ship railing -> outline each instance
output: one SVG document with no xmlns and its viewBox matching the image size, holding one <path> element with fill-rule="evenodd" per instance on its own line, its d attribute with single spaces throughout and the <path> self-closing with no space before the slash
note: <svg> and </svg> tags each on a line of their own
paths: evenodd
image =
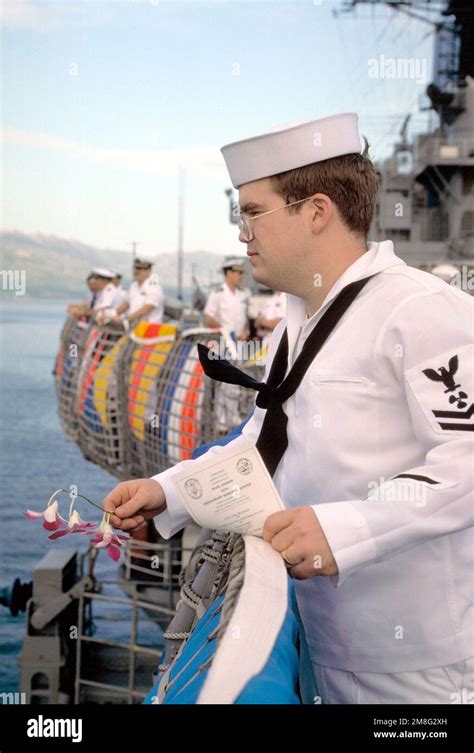
<svg viewBox="0 0 474 753">
<path fill-rule="evenodd" d="M 59 413 L 66 435 L 78 444 L 84 456 L 121 479 L 154 475 L 191 456 L 196 447 L 219 438 L 241 422 L 254 407 L 255 393 L 240 386 L 216 384 L 204 375 L 198 359 L 197 343 L 213 341 L 218 345 L 220 353 L 260 380 L 263 373 L 262 349 L 259 343 L 240 344 L 222 330 L 194 327 L 181 330 L 172 322 L 159 325 L 141 321 L 129 334 L 116 325 L 79 324 L 69 319 L 64 328 L 55 371 Z"/>
<path fill-rule="evenodd" d="M 164 644 L 163 632 L 174 615 L 180 592 L 180 573 L 194 551 L 192 546 L 183 547 L 177 542 L 144 542 L 131 539 L 125 545 L 124 562 L 121 566 L 117 580 L 101 579 L 95 590 L 82 589 L 79 597 L 77 649 L 74 688 L 74 703 L 78 704 L 99 699 L 104 702 L 141 703 L 153 685 L 154 677 L 163 654 Z M 130 628 L 129 641 L 97 637 L 90 626 L 97 625 L 101 618 L 109 623 L 124 621 Z M 139 548 L 145 555 L 144 561 L 152 566 L 140 567 L 135 556 Z M 92 548 L 81 560 L 81 571 L 85 570 L 85 561 L 94 554 Z M 153 642 L 142 640 L 144 620 L 147 638 L 153 630 Z M 100 617 L 93 613 L 102 605 L 106 606 L 106 613 Z"/>
<path fill-rule="evenodd" d="M 77 440 L 79 421 L 74 408 L 76 398 L 80 367 L 83 357 L 90 325 L 85 321 L 69 317 L 65 322 L 60 337 L 60 345 L 54 369 L 55 385 L 58 407 L 58 411 L 62 426 L 68 439 Z"/>
</svg>

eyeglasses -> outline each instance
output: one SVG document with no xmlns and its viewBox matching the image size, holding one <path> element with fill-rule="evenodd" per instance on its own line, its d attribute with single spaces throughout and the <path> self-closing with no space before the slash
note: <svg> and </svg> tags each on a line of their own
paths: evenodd
<svg viewBox="0 0 474 753">
<path fill-rule="evenodd" d="M 253 217 L 248 217 L 243 214 L 238 214 L 238 225 L 240 232 L 243 236 L 245 241 L 248 242 L 254 238 L 253 232 L 249 223 L 261 217 L 275 212 L 281 209 L 308 201 L 312 197 L 307 197 L 307 198 L 286 204 L 280 207 L 258 214 Z"/>
</svg>

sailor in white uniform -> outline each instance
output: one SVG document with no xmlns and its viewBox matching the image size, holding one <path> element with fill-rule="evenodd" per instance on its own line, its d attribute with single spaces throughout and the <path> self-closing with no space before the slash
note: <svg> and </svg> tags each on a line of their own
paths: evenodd
<svg viewBox="0 0 474 753">
<path fill-rule="evenodd" d="M 114 277 L 112 281 L 116 288 L 117 304 L 117 308 L 121 305 L 128 300 L 128 293 L 122 285 L 122 274 L 115 272 Z"/>
<path fill-rule="evenodd" d="M 255 322 L 255 326 L 257 333 L 262 339 L 262 345 L 268 345 L 273 331 L 277 325 L 286 315 L 286 293 L 279 291 L 275 291 L 270 297 L 260 311 Z"/>
<path fill-rule="evenodd" d="M 239 340 L 248 340 L 249 332 L 247 313 L 247 296 L 239 287 L 245 268 L 243 259 L 234 258 L 225 261 L 221 267 L 225 278 L 223 283 L 212 291 L 209 297 L 204 310 L 204 322 L 206 326 L 222 328 Z"/>
<path fill-rule="evenodd" d="M 109 268 L 93 268 L 88 276 L 87 281 L 89 289 L 89 294 L 86 302 L 82 304 L 68 306 L 68 311 L 77 318 L 83 317 L 92 318 L 101 323 L 115 316 L 117 307 L 119 306 L 119 299 L 117 295 L 116 288 L 112 281 L 114 274 Z"/>
<path fill-rule="evenodd" d="M 91 270 L 86 279 L 86 282 L 88 289 L 87 297 L 83 302 L 68 304 L 67 311 L 70 315 L 77 319 L 79 319 L 86 315 L 86 311 L 90 311 L 94 309 L 95 302 L 99 295 L 98 279 Z"/>
<path fill-rule="evenodd" d="M 99 293 L 94 303 L 93 309 L 98 312 L 101 309 L 116 309 L 119 304 L 119 298 L 116 287 L 113 283 L 114 274 L 110 269 L 104 268 L 96 268 L 91 271 L 97 281 Z"/>
<path fill-rule="evenodd" d="M 246 243 L 256 281 L 287 293 L 287 316 L 274 330 L 264 379 L 270 379 L 273 361 L 281 364 L 286 336 L 288 353 L 285 380 L 294 380 L 293 365 L 299 356 L 307 360 L 294 393 L 280 406 L 287 418 L 285 448 L 275 455 L 271 442 L 262 448 L 276 465 L 273 479 L 287 509 L 267 518 L 263 537 L 283 557 L 294 580 L 317 692 L 324 703 L 473 703 L 473 564 L 474 310 L 472 297 L 431 275 L 406 265 L 395 253 L 391 241 L 367 242 L 377 191 L 376 173 L 361 142 L 355 114 L 346 113 L 276 131 L 224 147 L 223 152 L 234 186 L 240 191 L 240 240 Z M 116 507 L 111 523 L 129 531 L 152 517 L 160 534 L 168 538 L 191 521 L 172 482 L 173 476 L 229 449 L 215 446 L 198 459 L 186 461 L 149 479 L 120 483 L 104 501 L 105 508 Z M 268 407 L 258 407 L 233 444 L 261 439 L 267 415 L 277 416 L 272 401 Z M 347 290 L 357 291 L 348 308 Z M 335 316 L 344 295 L 346 308 Z M 325 334 L 319 324 L 332 320 Z M 311 348 L 320 340 L 314 359 Z"/>
<path fill-rule="evenodd" d="M 237 341 L 246 341 L 250 334 L 247 315 L 247 294 L 239 288 L 245 269 L 245 261 L 238 258 L 233 258 L 225 261 L 221 267 L 225 278 L 223 283 L 211 292 L 204 309 L 204 322 L 206 326 L 214 328 L 218 327 L 225 331 L 230 340 L 226 340 L 225 345 L 233 358 L 238 358 L 238 352 L 236 346 Z M 241 392 L 238 386 L 224 383 L 215 386 L 215 404 L 217 431 L 220 435 L 226 434 L 229 429 L 241 423 L 242 419 L 240 412 L 239 403 Z"/>
<path fill-rule="evenodd" d="M 99 289 L 97 285 L 97 279 L 92 272 L 88 276 L 86 281 L 88 288 L 88 292 L 87 297 L 83 305 L 87 308 L 93 309 L 96 300 L 98 296 Z"/>
<path fill-rule="evenodd" d="M 134 279 L 128 292 L 127 300 L 118 307 L 118 316 L 126 313 L 122 320 L 126 327 L 140 319 L 150 322 L 158 323 L 163 322 L 165 297 L 157 274 L 152 272 L 153 263 L 148 260 L 136 258 L 133 264 L 133 273 Z"/>
</svg>

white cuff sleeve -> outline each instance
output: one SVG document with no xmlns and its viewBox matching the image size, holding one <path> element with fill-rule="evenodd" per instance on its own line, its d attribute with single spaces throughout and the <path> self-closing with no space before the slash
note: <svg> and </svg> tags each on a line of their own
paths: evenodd
<svg viewBox="0 0 474 753">
<path fill-rule="evenodd" d="M 352 574 L 362 566 L 375 562 L 376 552 L 375 543 L 365 518 L 356 508 L 352 502 L 345 501 L 313 505 L 311 506 L 325 534 L 339 570 L 339 575 L 329 576 L 333 587 L 339 587 Z"/>
<path fill-rule="evenodd" d="M 167 506 L 165 510 L 153 519 L 156 527 L 159 533 L 163 538 L 168 539 L 193 521 L 182 503 L 179 495 L 171 479 L 174 471 L 176 473 L 175 466 L 152 477 L 154 480 L 158 481 L 164 490 Z"/>
<path fill-rule="evenodd" d="M 152 477 L 162 486 L 165 494 L 167 508 L 153 519 L 158 531 L 166 540 L 193 521 L 186 508 L 172 480 L 173 476 L 184 471 L 189 463 L 196 467 L 202 462 L 208 460 L 210 456 L 218 454 L 230 447 L 238 448 L 239 444 L 245 443 L 249 440 L 254 441 L 258 435 L 259 427 L 255 420 L 255 415 L 248 422 L 244 427 L 242 433 L 225 445 L 212 446 L 205 454 L 193 460 L 186 460 Z"/>
</svg>

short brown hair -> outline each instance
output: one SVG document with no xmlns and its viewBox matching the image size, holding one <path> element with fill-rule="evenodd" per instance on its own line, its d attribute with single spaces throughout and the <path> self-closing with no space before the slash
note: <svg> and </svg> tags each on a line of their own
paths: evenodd
<svg viewBox="0 0 474 753">
<path fill-rule="evenodd" d="M 271 179 L 274 190 L 288 202 L 303 199 L 315 193 L 322 193 L 328 196 L 335 204 L 344 223 L 353 233 L 367 238 L 373 217 L 378 189 L 378 177 L 374 166 L 368 155 L 369 143 L 365 140 L 365 149 L 363 155 L 355 153 L 329 159 L 275 175 Z M 292 207 L 288 211 L 300 212 L 302 204 Z"/>
</svg>

